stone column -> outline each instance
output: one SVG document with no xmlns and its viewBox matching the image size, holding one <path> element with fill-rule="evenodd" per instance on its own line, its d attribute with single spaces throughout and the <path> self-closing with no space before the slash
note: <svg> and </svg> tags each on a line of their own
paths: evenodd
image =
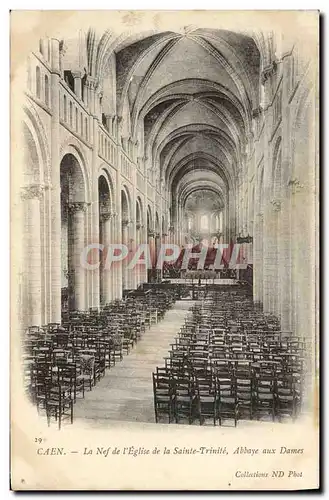
<svg viewBox="0 0 329 500">
<path fill-rule="evenodd" d="M 52 111 L 51 122 L 51 195 L 50 199 L 51 207 L 51 243 L 50 247 L 51 275 L 51 322 L 61 322 L 61 200 L 60 193 L 61 189 L 60 182 L 60 168 L 59 147 L 60 142 L 59 135 L 59 117 L 60 113 L 59 90 L 60 71 L 59 48 L 59 40 L 51 39 L 52 49 L 51 74 L 51 107 Z"/>
<path fill-rule="evenodd" d="M 130 221 L 127 219 L 123 219 L 122 222 L 122 244 L 126 246 L 127 247 L 129 247 L 129 227 Z M 126 289 L 129 287 L 128 276 L 128 271 L 127 267 L 128 263 L 128 258 L 127 258 L 122 261 L 122 290 Z"/>
<path fill-rule="evenodd" d="M 254 235 L 253 256 L 253 296 L 254 302 L 261 303 L 263 302 L 263 217 L 264 217 L 262 212 L 256 214 L 256 219 Z"/>
<path fill-rule="evenodd" d="M 113 300 L 119 298 L 120 294 L 119 293 L 119 288 L 118 284 L 119 280 L 118 268 L 118 264 L 113 264 L 112 263 L 110 272 L 111 276 L 111 287 Z M 118 242 L 117 235 L 118 230 L 117 229 L 117 214 L 116 212 L 112 212 L 111 235 L 111 243 L 113 244 Z"/>
<path fill-rule="evenodd" d="M 135 250 L 136 252 L 141 242 L 141 234 L 142 224 L 139 222 L 137 222 L 136 227 L 136 241 Z M 142 280 L 141 276 L 141 268 L 139 264 L 135 269 L 136 281 L 136 287 L 137 289 Z"/>
<path fill-rule="evenodd" d="M 149 251 L 151 258 L 150 268 L 148 270 L 148 280 L 149 282 L 152 276 L 152 281 L 153 279 L 153 270 L 155 259 L 154 260 L 155 252 L 155 242 L 154 237 L 155 233 L 154 230 L 150 229 L 148 231 L 147 237 L 148 236 L 147 242 L 149 247 Z"/>
<path fill-rule="evenodd" d="M 264 202 L 263 207 L 264 218 L 263 227 L 263 308 L 264 312 L 271 312 L 271 307 L 270 303 L 273 292 L 272 283 L 272 278 L 270 274 L 271 253 L 273 246 L 272 236 L 273 232 L 273 207 L 270 203 L 270 199 L 272 194 L 272 159 L 270 143 L 272 132 L 272 119 L 270 103 L 272 99 L 271 90 L 271 79 L 272 67 L 271 65 L 263 70 L 261 76 L 261 101 L 260 105 L 263 109 L 264 123 L 264 127 L 261 142 L 264 158 L 263 191 L 263 198 Z"/>
<path fill-rule="evenodd" d="M 41 221 L 41 246 L 43 263 L 42 264 L 44 270 L 43 283 L 43 310 L 42 321 L 44 325 L 51 321 L 51 282 L 50 278 L 51 270 L 51 253 L 49 237 L 50 239 L 50 212 L 51 208 L 50 204 L 51 186 L 48 182 L 45 186 L 45 190 L 43 198 L 41 202 L 41 209 L 40 213 Z"/>
<path fill-rule="evenodd" d="M 131 207 L 131 214 L 132 220 L 129 229 L 129 246 L 130 252 L 128 256 L 127 265 L 131 260 L 135 254 L 136 250 L 136 191 L 136 165 L 133 168 L 133 193 Z M 137 269 L 136 268 L 129 270 L 129 285 L 131 289 L 136 289 L 137 277 L 136 273 Z"/>
<path fill-rule="evenodd" d="M 71 72 L 74 79 L 74 92 L 79 100 L 83 99 L 82 98 L 82 78 L 81 73 L 80 71 Z"/>
<path fill-rule="evenodd" d="M 224 214 L 225 212 L 225 223 L 224 236 L 225 234 L 224 244 L 230 244 L 230 237 L 229 218 L 228 207 L 229 206 L 225 205 Z"/>
<path fill-rule="evenodd" d="M 116 222 L 115 243 L 122 243 L 122 217 L 121 194 L 121 175 L 118 167 L 116 174 L 116 207 L 117 213 Z M 118 299 L 122 299 L 122 273 L 123 269 L 122 265 L 122 261 L 115 264 L 116 270 L 116 288 L 117 292 L 116 295 Z M 117 160 L 117 166 L 119 163 Z"/>
<path fill-rule="evenodd" d="M 266 311 L 274 314 L 278 314 L 278 306 L 279 302 L 278 297 L 278 222 L 278 215 L 281 208 L 281 200 L 273 199 L 270 203 L 268 209 L 268 214 L 266 226 L 266 247 L 264 250 L 264 257 L 266 261 L 267 275 L 267 279 L 266 286 L 267 284 L 266 303 Z"/>
<path fill-rule="evenodd" d="M 236 215 L 234 199 L 234 194 L 232 191 L 228 193 L 228 216 L 227 218 L 229 222 L 229 241 L 235 241 L 236 233 Z"/>
<path fill-rule="evenodd" d="M 162 271 L 158 271 L 156 265 L 157 265 L 157 261 L 161 246 L 161 232 L 159 232 L 155 234 L 155 254 L 154 267 L 155 265 L 157 279 L 161 279 L 162 277 Z"/>
<path fill-rule="evenodd" d="M 91 113 L 90 142 L 92 142 L 92 170 L 94 173 L 92 180 L 92 194 L 91 217 L 91 243 L 95 244 L 99 244 L 99 204 L 98 181 L 98 172 L 97 168 L 98 164 L 98 138 L 99 122 L 97 114 L 96 97 L 96 81 L 95 81 L 89 77 L 85 91 L 88 95 L 88 102 Z M 89 293 L 91 294 L 91 304 L 93 308 L 100 307 L 100 269 L 96 267 L 91 273 L 91 289 Z M 98 258 L 97 252 L 93 252 L 93 255 Z"/>
<path fill-rule="evenodd" d="M 69 203 L 69 275 L 70 279 L 69 288 L 69 308 L 72 310 L 85 310 L 86 301 L 85 292 L 85 275 L 86 271 L 81 263 L 81 255 L 85 246 L 85 212 L 87 208 L 87 204 L 83 202 Z"/>
<path fill-rule="evenodd" d="M 273 260 L 272 266 L 273 272 L 273 281 L 274 285 L 273 294 L 273 313 L 279 317 L 280 315 L 280 303 L 279 268 L 279 243 L 280 239 L 279 228 L 279 223 L 282 206 L 281 199 L 272 201 L 274 213 L 274 233 Z"/>
<path fill-rule="evenodd" d="M 128 241 L 127 245 L 128 249 L 128 255 L 124 262 L 125 267 L 127 268 L 135 253 L 136 249 L 136 235 L 135 220 L 129 220 L 128 231 Z M 129 289 L 136 289 L 136 268 L 133 269 L 127 269 L 127 283 Z"/>
<path fill-rule="evenodd" d="M 310 193 L 305 192 L 305 187 L 296 179 L 290 180 L 291 198 L 291 260 L 291 328 L 295 335 L 309 337 L 315 325 L 311 323 L 311 315 L 312 293 L 315 285 L 311 286 L 314 279 L 314 271 L 311 269 L 314 264 L 311 259 L 311 249 L 312 239 L 310 223 L 312 214 L 309 203 L 309 199 Z"/>
<path fill-rule="evenodd" d="M 273 218 L 273 207 L 269 202 L 264 205 L 263 247 L 263 306 L 264 312 L 272 312 L 273 283 L 273 278 L 272 274 L 273 270 L 272 264 L 273 252 L 273 246 L 275 243 L 273 237 L 274 233 Z"/>
<path fill-rule="evenodd" d="M 101 281 L 101 291 L 102 305 L 108 304 L 112 301 L 113 297 L 112 285 L 113 277 L 113 265 L 108 270 L 106 267 L 106 259 L 108 251 L 109 246 L 112 242 L 112 221 L 113 215 L 110 210 L 103 210 L 101 213 L 100 218 L 102 226 L 102 243 L 104 246 L 103 257 L 102 261 L 100 281 Z"/>
<path fill-rule="evenodd" d="M 279 224 L 279 242 L 278 240 L 279 249 L 278 271 L 279 277 L 279 312 L 281 319 L 281 328 L 285 331 L 291 331 L 292 324 L 291 321 L 291 308 L 292 304 L 291 289 L 291 276 L 292 272 L 291 253 L 291 206 L 290 199 L 286 198 L 282 204 L 281 208 Z"/>
<path fill-rule="evenodd" d="M 41 277 L 41 244 L 40 203 L 43 193 L 43 187 L 39 185 L 31 185 L 24 188 L 21 195 L 24 202 L 24 211 L 26 216 L 25 225 L 25 236 L 24 240 L 25 248 L 25 268 L 26 282 L 25 286 L 26 302 L 26 307 L 23 312 L 24 316 L 24 323 L 28 326 L 40 326 L 42 323 L 41 298 L 41 290 L 42 286 Z"/>
<path fill-rule="evenodd" d="M 141 243 L 143 244 L 147 244 L 148 242 L 148 238 L 147 223 L 145 223 L 142 227 L 141 239 Z M 147 265 L 144 265 L 141 269 L 142 276 L 142 280 L 143 282 L 147 282 L 148 280 L 148 272 Z M 146 213 L 144 219 L 146 222 L 147 218 Z"/>
</svg>

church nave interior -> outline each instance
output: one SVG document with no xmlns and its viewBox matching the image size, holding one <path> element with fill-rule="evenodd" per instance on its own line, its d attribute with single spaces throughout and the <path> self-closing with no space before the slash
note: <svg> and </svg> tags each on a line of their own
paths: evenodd
<svg viewBox="0 0 329 500">
<path fill-rule="evenodd" d="M 315 122 L 317 107 L 316 57 L 302 42 L 276 31 L 218 29 L 206 26 L 144 31 L 135 26 L 125 33 L 89 28 L 63 38 L 42 37 L 26 62 L 21 143 L 21 175 L 13 182 L 14 216 L 20 226 L 21 241 L 15 270 L 15 328 L 22 341 L 23 386 L 40 413 L 46 415 L 50 424 L 83 418 L 98 397 L 95 419 L 109 418 L 135 421 L 143 417 L 134 414 L 134 400 L 146 390 L 154 421 L 203 424 L 208 420 L 217 425 L 228 418 L 234 421 L 290 418 L 308 410 L 317 393 L 314 385 L 317 353 L 317 237 L 314 230 L 317 218 L 318 143 Z M 172 264 L 156 265 L 163 245 L 176 246 L 180 256 Z M 128 266 L 141 244 L 148 248 L 151 265 Z M 186 252 L 199 253 L 205 249 L 205 267 L 201 269 L 192 257 L 186 270 L 180 267 Z M 240 246 L 239 265 L 229 266 L 236 244 Z M 110 267 L 107 258 L 113 245 L 121 246 Z M 148 375 L 142 371 L 144 350 L 149 354 Z M 122 403 L 119 386 L 127 397 L 127 407 L 117 411 Z M 88 267 L 81 263 L 87 247 L 88 261 Z"/>
</svg>

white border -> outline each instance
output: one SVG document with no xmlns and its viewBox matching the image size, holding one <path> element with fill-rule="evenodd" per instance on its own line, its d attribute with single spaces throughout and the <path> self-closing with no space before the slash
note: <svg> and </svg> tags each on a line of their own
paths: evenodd
<svg viewBox="0 0 329 500">
<path fill-rule="evenodd" d="M 279 0 L 264 4 L 264 1 L 245 2 L 232 0 L 227 4 L 212 0 L 197 1 L 193 0 L 186 1 L 168 0 L 155 4 L 149 0 L 134 2 L 127 0 L 114 1 L 96 0 L 90 3 L 79 0 L 69 2 L 69 7 L 67 0 L 60 0 L 44 2 L 37 0 L 28 3 L 21 0 L 16 0 L 12 2 L 2 2 L 0 9 L 0 37 L 2 77 L 0 81 L 2 101 L 1 110 L 1 179 L 0 190 L 1 238 L 0 254 L 1 258 L 0 316 L 1 320 L 0 347 L 2 358 L 0 365 L 2 411 L 0 424 L 1 434 L 0 440 L 1 446 L 0 485 L 1 498 L 7 498 L 14 493 L 9 491 L 9 412 L 8 408 L 9 394 L 9 273 L 10 266 L 9 259 L 9 178 L 9 76 L 6 70 L 9 66 L 9 10 L 31 10 L 54 9 L 58 10 L 101 9 L 107 10 L 109 6 L 114 10 L 140 10 L 144 9 L 161 10 L 217 10 L 225 6 L 229 6 L 231 10 L 313 10 L 318 9 L 325 16 L 329 12 L 328 1 L 321 0 L 316 3 L 304 0 L 299 1 Z M 329 196 L 328 181 L 329 176 L 324 174 L 328 167 L 325 163 L 325 156 L 323 153 L 322 180 L 326 182 L 323 194 L 323 229 L 327 236 L 329 218 L 328 203 L 324 204 L 325 194 Z M 323 60 L 322 68 L 323 76 L 322 80 L 323 90 L 328 86 L 327 70 L 328 66 L 328 39 L 323 35 Z M 327 370 L 321 384 L 324 388 L 323 395 L 327 386 Z M 329 360 L 328 345 L 327 341 L 323 360 Z M 324 152 L 328 137 L 327 132 L 322 138 Z M 323 282 L 327 281 L 327 267 L 321 275 Z M 328 310 L 327 296 L 323 302 L 323 310 Z M 323 452 L 328 451 L 328 432 Z M 323 112 L 323 121 L 327 120 L 327 106 Z M 326 18 L 323 22 L 323 31 L 326 31 Z M 327 408 L 328 398 L 321 403 Z M 324 323 L 323 324 L 324 337 L 327 333 Z M 29 494 L 30 498 L 37 495 Z M 322 105 L 326 104 L 323 98 Z"/>
</svg>

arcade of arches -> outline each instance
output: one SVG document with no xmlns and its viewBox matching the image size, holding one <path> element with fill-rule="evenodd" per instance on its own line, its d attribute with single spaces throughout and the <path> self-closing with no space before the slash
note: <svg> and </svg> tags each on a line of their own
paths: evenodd
<svg viewBox="0 0 329 500">
<path fill-rule="evenodd" d="M 102 267 L 89 271 L 82 268 L 79 259 L 86 245 L 96 242 L 106 244 L 120 242 L 130 245 L 148 242 L 156 249 L 163 242 L 184 245 L 201 237 L 211 239 L 215 233 L 221 242 L 235 241 L 239 235 L 252 237 L 253 297 L 265 310 L 278 316 L 284 329 L 308 337 L 313 330 L 316 295 L 313 282 L 316 244 L 313 223 L 316 217 L 315 179 L 317 170 L 317 148 L 314 121 L 316 110 L 316 69 L 311 62 L 302 57 L 298 45 L 287 41 L 283 36 L 263 33 L 242 33 L 202 28 L 179 33 L 168 31 L 115 36 L 111 31 L 99 33 L 93 30 L 69 40 L 42 39 L 28 60 L 23 129 L 24 151 L 24 178 L 21 186 L 24 263 L 18 272 L 20 289 L 20 320 L 23 327 L 61 321 L 63 301 L 72 309 L 88 310 L 122 297 L 123 290 L 136 288 L 149 278 L 142 266 L 135 272 L 122 265 L 109 270 Z"/>
</svg>

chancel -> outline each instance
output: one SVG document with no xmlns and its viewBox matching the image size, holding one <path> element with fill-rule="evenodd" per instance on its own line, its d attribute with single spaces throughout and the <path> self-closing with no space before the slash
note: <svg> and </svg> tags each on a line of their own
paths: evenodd
<svg viewBox="0 0 329 500">
<path fill-rule="evenodd" d="M 110 28 L 102 33 L 92 27 L 63 39 L 43 37 L 27 60 L 21 141 L 23 154 L 21 183 L 13 185 L 14 195 L 20 198 L 17 215 L 23 252 L 14 272 L 20 295 L 16 314 L 23 345 L 22 362 L 26 392 L 36 410 L 53 426 L 94 419 L 101 426 L 120 420 L 147 422 L 224 425 L 227 420 L 240 425 L 245 421 L 296 419 L 307 407 L 313 391 L 315 349 L 313 339 L 317 288 L 313 287 L 316 252 L 314 225 L 316 218 L 317 137 L 315 123 L 317 78 L 314 60 L 296 40 L 276 32 L 218 29 L 201 26 L 180 31 L 168 30 L 139 31 L 136 25 L 127 33 L 116 33 Z M 178 246 L 177 258 L 158 267 L 157 258 L 163 244 Z M 145 265 L 128 266 L 139 245 L 145 245 Z M 110 267 L 105 264 L 110 245 L 122 245 Z M 86 267 L 81 259 L 88 244 L 96 246 Z"/>
</svg>

